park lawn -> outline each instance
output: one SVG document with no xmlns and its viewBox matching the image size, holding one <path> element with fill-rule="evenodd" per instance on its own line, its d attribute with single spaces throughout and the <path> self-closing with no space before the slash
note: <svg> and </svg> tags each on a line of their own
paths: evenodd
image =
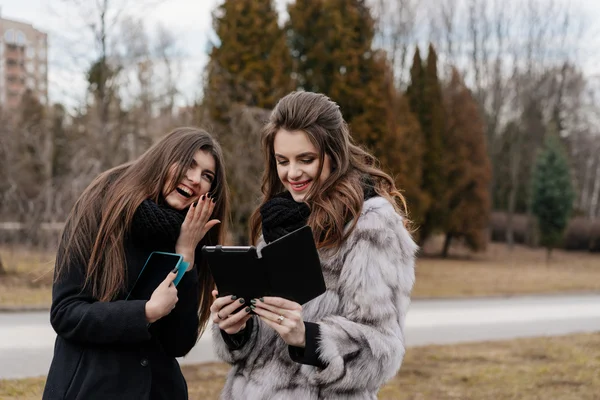
<svg viewBox="0 0 600 400">
<path fill-rule="evenodd" d="M 51 288 L 54 264 L 54 253 L 15 246 L 5 246 L 0 247 L 0 257 L 7 272 L 7 275 L 0 275 L 0 307 L 22 306 L 35 307 L 49 307 L 51 300 Z"/>
<path fill-rule="evenodd" d="M 490 243 L 486 252 L 472 254 L 459 246 L 454 247 L 448 259 L 435 258 L 427 255 L 418 258 L 416 272 L 416 282 L 413 292 L 413 298 L 450 298 L 476 296 L 503 296 L 529 294 L 571 293 L 584 292 L 600 292 L 600 253 L 580 252 L 553 250 L 550 262 L 546 263 L 546 253 L 544 249 L 515 246 L 514 251 L 509 251 L 505 244 Z"/>
<path fill-rule="evenodd" d="M 491 243 L 486 252 L 472 254 L 458 245 L 454 246 L 448 259 L 432 257 L 431 253 L 421 255 L 417 261 L 416 282 L 413 293 L 413 298 L 450 298 L 476 296 L 500 296 L 524 294 L 600 292 L 600 253 L 554 251 L 551 262 L 547 265 L 545 250 L 518 246 L 510 253 L 504 244 Z M 0 256 L 9 274 L 0 277 L 0 308 L 18 306 L 48 307 L 51 300 L 52 271 L 54 264 L 54 254 L 30 250 L 23 248 L 10 248 L 0 247 Z"/>
<path fill-rule="evenodd" d="M 400 372 L 379 392 L 379 400 L 441 400 L 450 399 L 473 400 L 487 399 L 500 400 L 536 400 L 541 399 L 564 400 L 591 400 L 600 398 L 600 333 L 553 337 L 520 339 L 507 341 L 472 343 L 467 344 L 417 347 L 408 349 Z M 182 367 L 188 383 L 190 399 L 217 399 L 229 369 L 228 365 L 221 363 L 209 363 Z M 17 380 L 0 380 L 0 400 L 21 400 L 40 399 L 45 378 L 32 378 Z"/>
</svg>

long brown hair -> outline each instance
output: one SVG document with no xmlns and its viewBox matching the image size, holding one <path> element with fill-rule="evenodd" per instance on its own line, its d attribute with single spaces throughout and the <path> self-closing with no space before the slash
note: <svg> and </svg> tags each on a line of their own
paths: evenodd
<svg viewBox="0 0 600 400">
<path fill-rule="evenodd" d="M 320 154 L 320 167 L 318 172 L 320 176 L 324 164 L 325 154 L 331 158 L 331 175 L 323 183 L 316 180 L 305 200 L 312 210 L 307 223 L 312 229 L 318 247 L 330 248 L 340 246 L 355 227 L 364 202 L 364 185 L 369 183 L 377 194 L 389 200 L 394 206 L 397 212 L 405 216 L 406 224 L 407 211 L 405 199 L 396 188 L 393 179 L 379 168 L 379 164 L 376 158 L 355 144 L 351 138 L 348 126 L 344 120 L 338 105 L 323 94 L 300 91 L 296 91 L 284 96 L 276 105 L 263 131 L 262 146 L 265 162 L 265 171 L 263 175 L 261 189 L 264 197 L 261 205 L 285 189 L 278 176 L 274 148 L 274 137 L 280 129 L 305 132 Z M 261 232 L 262 225 L 259 207 L 253 214 L 250 221 L 250 235 L 255 244 Z M 345 225 L 352 220 L 350 228 L 345 231 Z"/>
<path fill-rule="evenodd" d="M 212 217 L 222 221 L 205 235 L 203 243 L 214 245 L 224 241 L 229 207 L 229 199 L 221 147 L 206 131 L 194 128 L 178 128 L 168 134 L 149 149 L 136 160 L 116 167 L 101 174 L 86 189 L 77 201 L 68 217 L 62 239 L 60 257 L 57 261 L 56 279 L 60 278 L 68 266 L 76 262 L 86 262 L 85 284 L 91 291 L 93 296 L 101 301 L 111 301 L 124 289 L 126 270 L 124 239 L 129 230 L 135 211 L 145 199 L 161 202 L 164 185 L 169 184 L 168 192 L 172 191 L 182 179 L 198 150 L 208 151 L 214 157 L 216 166 L 215 176 L 210 191 L 216 203 Z M 210 315 L 211 295 L 215 283 L 204 259 L 198 264 L 200 292 L 200 329 L 204 327 Z M 170 168 L 176 166 L 174 180 L 167 182 Z"/>
</svg>

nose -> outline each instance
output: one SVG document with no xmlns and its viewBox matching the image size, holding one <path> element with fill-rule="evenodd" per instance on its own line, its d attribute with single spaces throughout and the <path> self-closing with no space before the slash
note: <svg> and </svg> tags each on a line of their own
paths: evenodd
<svg viewBox="0 0 600 400">
<path fill-rule="evenodd" d="M 288 174 L 288 178 L 295 181 L 300 179 L 302 175 L 302 171 L 300 167 L 297 163 L 290 163 L 290 166 Z"/>
<path fill-rule="evenodd" d="M 191 170 L 186 174 L 186 178 L 191 182 L 194 184 L 200 184 L 201 180 L 201 171 L 197 170 Z"/>
</svg>

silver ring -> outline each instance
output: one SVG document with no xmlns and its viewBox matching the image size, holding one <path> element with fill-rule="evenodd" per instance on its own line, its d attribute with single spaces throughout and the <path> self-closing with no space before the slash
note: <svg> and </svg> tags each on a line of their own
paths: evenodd
<svg viewBox="0 0 600 400">
<path fill-rule="evenodd" d="M 280 324 L 284 321 L 285 317 L 283 315 L 279 315 L 277 319 L 279 324 Z"/>
</svg>

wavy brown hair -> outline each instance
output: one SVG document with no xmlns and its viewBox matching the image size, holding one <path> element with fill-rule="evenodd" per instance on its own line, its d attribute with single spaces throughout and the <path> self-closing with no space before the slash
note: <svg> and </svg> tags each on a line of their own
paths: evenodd
<svg viewBox="0 0 600 400">
<path fill-rule="evenodd" d="M 285 96 L 277 103 L 263 131 L 262 142 L 265 165 L 261 189 L 264 196 L 261 206 L 277 194 L 285 190 L 278 176 L 274 148 L 274 138 L 280 130 L 305 132 L 319 152 L 320 164 L 318 176 L 322 171 L 326 154 L 331 158 L 331 175 L 321 183 L 316 178 L 305 200 L 312 210 L 307 223 L 312 229 L 318 247 L 328 248 L 337 247 L 345 240 L 355 227 L 364 202 L 364 185 L 371 185 L 376 193 L 390 201 L 398 213 L 403 214 L 408 225 L 406 202 L 402 194 L 398 191 L 392 178 L 380 169 L 378 160 L 353 142 L 348 127 L 337 104 L 322 94 L 300 91 L 296 91 Z M 250 236 L 255 244 L 262 230 L 260 207 L 252 214 L 250 222 Z M 350 229 L 345 229 L 346 224 L 351 221 Z"/>
<path fill-rule="evenodd" d="M 101 174 L 86 189 L 75 204 L 67 220 L 61 243 L 63 257 L 57 259 L 55 279 L 59 279 L 70 265 L 82 262 L 86 264 L 84 287 L 89 289 L 94 297 L 101 301 L 113 301 L 125 287 L 126 268 L 124 240 L 129 230 L 136 210 L 144 200 L 150 199 L 158 203 L 163 201 L 163 187 L 168 183 L 168 192 L 172 191 L 182 179 L 198 150 L 208 151 L 214 157 L 216 167 L 215 176 L 210 191 L 216 203 L 212 217 L 223 221 L 211 229 L 202 240 L 203 244 L 214 245 L 224 242 L 229 205 L 229 199 L 221 147 L 205 130 L 193 128 L 177 128 L 155 144 L 136 160 L 116 167 Z M 214 287 L 214 282 L 206 261 L 202 260 L 198 265 L 200 292 L 200 329 L 202 330 L 209 318 L 212 299 L 211 292 Z M 174 180 L 168 182 L 169 168 L 176 166 Z"/>
</svg>

